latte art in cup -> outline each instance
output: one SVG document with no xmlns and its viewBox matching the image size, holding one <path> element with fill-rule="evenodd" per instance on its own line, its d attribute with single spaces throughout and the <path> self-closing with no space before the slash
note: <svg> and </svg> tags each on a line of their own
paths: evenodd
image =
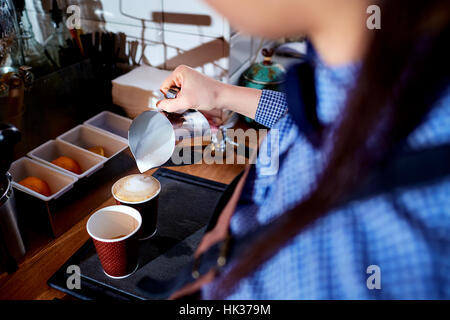
<svg viewBox="0 0 450 320">
<path fill-rule="evenodd" d="M 150 238 L 156 234 L 157 228 L 157 218 L 159 195 L 161 188 L 160 182 L 155 178 L 146 174 L 135 174 L 126 176 L 117 181 L 112 187 L 112 194 L 116 201 L 116 204 L 129 206 L 138 210 L 142 217 L 142 227 L 140 231 L 139 238 L 141 240 L 145 240 Z"/>
<path fill-rule="evenodd" d="M 117 181 L 114 185 L 112 189 L 113 194 L 116 199 L 122 202 L 129 203 L 137 203 L 149 200 L 159 193 L 160 187 L 159 181 L 151 176 L 143 174 L 136 174 L 127 176 Z"/>
</svg>

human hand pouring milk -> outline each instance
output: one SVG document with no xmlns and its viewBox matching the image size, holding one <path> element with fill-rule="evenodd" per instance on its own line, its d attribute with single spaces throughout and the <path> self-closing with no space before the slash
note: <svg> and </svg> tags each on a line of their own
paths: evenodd
<svg viewBox="0 0 450 320">
<path fill-rule="evenodd" d="M 138 168 L 141 173 L 164 164 L 171 158 L 175 150 L 175 146 L 182 142 L 188 141 L 191 147 L 200 143 L 210 140 L 210 127 L 208 121 L 199 111 L 193 110 L 186 110 L 180 113 L 169 113 L 164 111 L 154 110 L 149 110 L 144 112 L 134 119 L 129 129 L 128 136 L 129 146 L 137 164 Z M 177 95 L 180 90 L 178 87 L 172 87 L 164 94 L 164 98 L 169 99 L 176 99 Z"/>
</svg>

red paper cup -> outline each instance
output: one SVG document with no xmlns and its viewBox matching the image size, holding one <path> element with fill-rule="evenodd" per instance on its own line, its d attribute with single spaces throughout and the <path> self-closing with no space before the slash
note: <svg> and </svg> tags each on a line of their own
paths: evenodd
<svg viewBox="0 0 450 320">
<path fill-rule="evenodd" d="M 89 219 L 86 226 L 88 233 L 93 240 L 101 264 L 106 275 L 115 279 L 121 279 L 129 276 L 138 268 L 138 238 L 137 236 L 142 224 L 142 218 L 140 214 L 136 209 L 123 205 L 116 205 L 103 208 L 95 212 Z"/>
</svg>

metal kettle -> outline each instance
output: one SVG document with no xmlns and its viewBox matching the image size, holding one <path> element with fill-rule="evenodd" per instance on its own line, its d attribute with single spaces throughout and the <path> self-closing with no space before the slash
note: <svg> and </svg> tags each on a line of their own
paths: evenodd
<svg viewBox="0 0 450 320">
<path fill-rule="evenodd" d="M 26 250 L 20 229 L 12 185 L 12 179 L 8 171 L 13 159 L 13 150 L 14 146 L 20 139 L 20 133 L 16 127 L 8 124 L 0 124 L 0 150 L 2 150 L 2 155 L 0 159 L 0 272 L 6 271 L 9 273 L 16 271 L 18 267 L 17 263 L 24 255 Z"/>
<path fill-rule="evenodd" d="M 273 49 L 267 49 L 262 49 L 262 54 L 264 57 L 263 61 L 252 64 L 248 69 L 244 71 L 240 78 L 239 85 L 242 86 L 254 88 L 259 89 L 279 90 L 284 81 L 285 73 L 286 73 L 284 67 L 281 65 L 272 61 L 272 58 L 274 51 Z"/>
</svg>

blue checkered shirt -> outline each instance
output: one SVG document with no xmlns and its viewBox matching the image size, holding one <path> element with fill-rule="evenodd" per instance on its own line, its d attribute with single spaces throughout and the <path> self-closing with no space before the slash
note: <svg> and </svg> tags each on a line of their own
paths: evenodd
<svg viewBox="0 0 450 320">
<path fill-rule="evenodd" d="M 272 258 L 261 266 L 247 278 L 242 279 L 229 299 L 450 299 L 450 179 L 443 180 L 424 187 L 410 187 L 393 195 L 379 195 L 368 199 L 351 202 L 344 207 L 327 213 L 295 237 Z M 323 152 L 314 148 L 299 131 L 290 116 L 286 114 L 287 106 L 284 94 L 272 91 L 263 91 L 254 120 L 272 129 L 266 140 L 270 140 L 275 128 L 279 137 L 279 168 L 276 174 L 263 174 L 264 165 L 259 162 L 251 169 L 238 206 L 231 220 L 232 233 L 239 235 L 270 222 L 300 202 L 311 190 L 314 183 L 324 166 Z M 335 121 L 345 104 L 347 93 L 354 83 L 358 70 L 356 64 L 331 68 L 320 62 L 315 71 L 318 102 L 318 115 L 321 122 L 330 124 Z M 450 142 L 450 90 L 446 90 L 423 124 L 409 136 L 407 142 L 412 149 L 419 149 Z M 203 298 L 211 298 L 211 291 L 220 290 L 212 283 L 203 289 Z"/>
</svg>

